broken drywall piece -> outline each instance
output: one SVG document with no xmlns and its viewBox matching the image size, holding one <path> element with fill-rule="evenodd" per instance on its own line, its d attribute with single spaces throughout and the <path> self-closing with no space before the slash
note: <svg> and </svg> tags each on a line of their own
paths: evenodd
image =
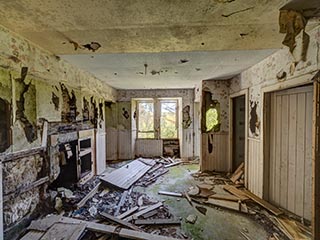
<svg viewBox="0 0 320 240">
<path fill-rule="evenodd" d="M 192 122 L 190 115 L 190 105 L 186 105 L 183 109 L 182 111 L 183 117 L 183 128 L 185 129 L 189 128 Z"/>
<path fill-rule="evenodd" d="M 309 43 L 310 38 L 308 34 L 306 33 L 305 32 L 305 28 L 307 23 L 307 19 L 302 15 L 302 13 L 292 10 L 280 10 L 279 21 L 280 28 L 279 32 L 281 33 L 285 33 L 286 35 L 282 43 L 286 46 L 288 46 L 291 53 L 292 53 L 296 46 L 296 36 L 303 30 L 302 39 L 303 44 L 302 42 L 301 60 L 306 61 L 306 55 Z"/>
<path fill-rule="evenodd" d="M 195 215 L 190 215 L 186 218 L 186 222 L 189 223 L 194 224 L 197 220 L 197 216 Z"/>
<path fill-rule="evenodd" d="M 250 115 L 249 128 L 253 136 L 259 136 L 260 128 L 260 123 L 258 119 L 258 118 L 257 110 L 258 102 L 256 102 L 250 101 Z"/>
</svg>

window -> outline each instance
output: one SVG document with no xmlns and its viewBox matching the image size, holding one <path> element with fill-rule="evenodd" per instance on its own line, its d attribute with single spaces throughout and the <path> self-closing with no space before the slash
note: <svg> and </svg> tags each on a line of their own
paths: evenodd
<svg viewBox="0 0 320 240">
<path fill-rule="evenodd" d="M 153 101 L 144 101 L 142 102 L 138 102 L 138 138 L 155 138 L 154 123 L 154 105 Z"/>
<path fill-rule="evenodd" d="M 216 132 L 220 131 L 220 119 L 219 114 L 220 104 L 217 100 L 213 100 L 213 102 L 214 103 L 210 104 L 210 108 L 206 111 L 206 132 L 208 132 L 212 131 Z"/>
<path fill-rule="evenodd" d="M 159 139 L 157 138 L 168 139 L 173 139 L 178 138 L 178 115 L 177 111 L 178 107 L 178 100 L 172 99 L 142 99 L 137 101 L 137 111 L 136 109 L 137 117 L 137 137 L 140 138 Z"/>
<path fill-rule="evenodd" d="M 161 107 L 160 126 L 160 134 L 161 138 L 177 138 L 177 111 L 177 101 L 161 101 Z"/>
</svg>

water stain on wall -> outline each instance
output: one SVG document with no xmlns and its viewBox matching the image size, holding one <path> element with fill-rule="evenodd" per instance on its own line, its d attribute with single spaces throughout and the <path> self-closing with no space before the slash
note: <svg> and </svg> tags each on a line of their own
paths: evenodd
<svg viewBox="0 0 320 240">
<path fill-rule="evenodd" d="M 92 124 L 93 124 L 96 129 L 97 125 L 98 115 L 98 110 L 97 106 L 96 101 L 92 96 L 90 100 L 91 104 L 91 112 L 92 112 L 90 120 Z"/>
<path fill-rule="evenodd" d="M 36 116 L 33 117 L 33 119 L 30 119 L 32 115 L 35 115 L 36 107 L 35 103 L 36 93 L 35 86 L 30 83 L 26 84 L 24 80 L 25 80 L 28 71 L 28 67 L 23 67 L 21 70 L 21 77 L 15 79 L 17 84 L 17 93 L 18 97 L 16 103 L 16 120 L 19 120 L 23 125 L 24 132 L 28 142 L 30 143 L 37 139 L 37 132 L 36 125 L 35 120 L 36 122 Z M 25 101 L 28 96 L 30 101 L 26 101 Z M 28 112 L 29 118 L 27 116 L 26 112 Z M 27 102 L 27 108 L 29 109 L 26 109 L 26 102 Z"/>
<path fill-rule="evenodd" d="M 59 98 L 56 94 L 52 92 L 52 95 L 51 100 L 54 105 L 55 110 L 58 111 L 59 111 L 59 102 L 60 102 Z"/>
<path fill-rule="evenodd" d="M 82 109 L 83 115 L 83 121 L 88 121 L 89 119 L 89 102 L 84 96 L 83 99 L 83 111 Z"/>
<path fill-rule="evenodd" d="M 79 112 L 77 112 L 77 108 L 76 104 L 77 100 L 75 94 L 73 90 L 71 92 L 71 97 L 68 90 L 66 86 L 62 83 L 60 83 L 61 90 L 62 92 L 63 104 L 61 114 L 61 118 L 62 122 L 72 122 L 76 121 L 76 117 L 78 116 Z"/>
</svg>

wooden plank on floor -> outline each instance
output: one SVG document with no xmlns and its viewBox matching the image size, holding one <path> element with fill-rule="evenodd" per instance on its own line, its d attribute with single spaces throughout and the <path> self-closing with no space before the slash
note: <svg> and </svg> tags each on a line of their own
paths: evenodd
<svg viewBox="0 0 320 240">
<path fill-rule="evenodd" d="M 30 230 L 34 230 L 41 231 L 45 232 L 46 231 L 51 227 L 62 218 L 61 217 L 60 215 L 52 215 L 45 217 L 45 218 L 32 221 L 28 228 L 26 229 Z"/>
<path fill-rule="evenodd" d="M 209 196 L 209 198 L 221 200 L 233 201 L 238 202 L 240 199 L 237 197 L 233 195 L 221 194 L 216 194 Z"/>
<path fill-rule="evenodd" d="M 64 239 L 73 240 L 78 240 L 86 228 L 86 224 L 82 223 L 76 224 L 68 224 L 57 222 L 42 236 L 41 240 L 55 239 L 56 240 L 66 240 Z"/>
<path fill-rule="evenodd" d="M 42 231 L 30 230 L 28 233 L 23 236 L 20 240 L 40 240 L 41 238 L 41 237 L 46 233 Z"/>
<path fill-rule="evenodd" d="M 138 212 L 131 216 L 124 219 L 126 221 L 131 221 L 131 220 L 143 215 L 160 207 L 163 205 L 162 202 L 159 202 L 153 205 L 149 206 L 146 208 Z"/>
<path fill-rule="evenodd" d="M 178 239 L 171 237 L 164 236 L 153 234 L 146 233 L 142 232 L 137 232 L 132 230 L 126 229 L 121 229 L 118 236 L 130 239 L 143 240 L 178 240 Z"/>
<path fill-rule="evenodd" d="M 274 215 L 278 216 L 282 214 L 283 212 L 279 209 L 262 199 L 252 193 L 247 190 L 242 190 L 242 192 L 248 196 L 251 199 L 257 203 L 261 206 L 273 213 Z"/>
<path fill-rule="evenodd" d="M 144 220 L 138 219 L 137 221 L 136 219 L 134 223 L 137 225 L 180 225 L 181 223 L 181 221 L 177 219 L 142 219 Z"/>
<path fill-rule="evenodd" d="M 223 188 L 227 191 L 239 198 L 242 201 L 244 201 L 249 199 L 249 197 L 240 190 L 235 187 L 236 186 L 229 185 L 225 185 Z"/>
<path fill-rule="evenodd" d="M 101 180 L 112 185 L 126 190 L 128 189 L 147 172 L 153 167 L 138 160 L 135 160 L 127 164 L 120 168 L 115 170 L 112 172 L 106 175 L 107 176 L 100 177 Z"/>
<path fill-rule="evenodd" d="M 121 198 L 119 202 L 116 207 L 115 214 L 113 215 L 118 216 L 120 209 L 123 205 L 124 204 L 127 197 L 129 191 L 127 190 L 128 191 L 124 191 L 121 196 Z"/>
<path fill-rule="evenodd" d="M 162 195 L 171 196 L 177 197 L 181 197 L 184 195 L 181 193 L 172 192 L 164 191 L 159 191 L 158 194 Z"/>
<path fill-rule="evenodd" d="M 86 221 L 71 218 L 63 217 L 60 220 L 61 223 L 65 223 L 70 224 L 70 223 L 77 224 L 82 223 L 86 224 L 86 228 L 91 231 L 101 233 L 118 235 L 121 237 L 125 237 L 129 239 L 152 240 L 178 240 L 178 239 L 170 237 L 163 236 L 141 232 L 133 231 L 135 230 L 125 229 L 121 228 L 123 229 L 117 230 L 119 229 L 118 227 L 102 224 Z"/>
<path fill-rule="evenodd" d="M 141 231 L 141 229 L 134 225 L 128 222 L 122 220 L 116 217 L 115 217 L 103 212 L 100 212 L 100 215 L 106 219 L 116 223 L 118 224 L 126 227 L 137 231 Z"/>
<path fill-rule="evenodd" d="M 116 232 L 117 227 L 115 226 L 108 225 L 91 222 L 77 219 L 65 217 L 62 217 L 59 222 L 61 223 L 68 224 L 78 224 L 82 223 L 86 224 L 87 229 L 96 232 L 108 234 L 112 234 Z"/>
<path fill-rule="evenodd" d="M 215 206 L 226 208 L 232 210 L 238 211 L 241 212 L 248 213 L 248 210 L 245 204 L 240 202 L 236 202 L 225 200 L 221 200 L 209 198 L 206 202 L 207 203 L 211 204 Z"/>
<path fill-rule="evenodd" d="M 119 219 L 123 219 L 128 216 L 129 216 L 138 210 L 139 208 L 140 207 L 136 206 L 132 208 L 123 213 L 116 217 Z"/>
<path fill-rule="evenodd" d="M 98 183 L 83 199 L 78 203 L 76 205 L 77 208 L 80 208 L 85 205 L 86 202 L 95 195 L 98 191 L 98 189 L 101 183 Z"/>
</svg>

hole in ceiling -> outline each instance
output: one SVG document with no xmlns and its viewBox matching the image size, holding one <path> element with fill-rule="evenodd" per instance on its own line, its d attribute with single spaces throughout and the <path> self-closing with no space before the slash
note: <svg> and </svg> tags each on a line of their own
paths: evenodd
<svg viewBox="0 0 320 240">
<path fill-rule="evenodd" d="M 152 75 L 156 75 L 156 74 L 160 75 L 160 71 L 153 70 L 150 72 Z"/>
<path fill-rule="evenodd" d="M 180 59 L 179 63 L 181 64 L 189 62 L 189 60 L 187 59 Z"/>
<path fill-rule="evenodd" d="M 94 52 L 100 48 L 101 46 L 101 44 L 97 42 L 92 42 L 89 44 L 82 45 L 83 47 L 88 49 L 89 50 Z"/>
</svg>

